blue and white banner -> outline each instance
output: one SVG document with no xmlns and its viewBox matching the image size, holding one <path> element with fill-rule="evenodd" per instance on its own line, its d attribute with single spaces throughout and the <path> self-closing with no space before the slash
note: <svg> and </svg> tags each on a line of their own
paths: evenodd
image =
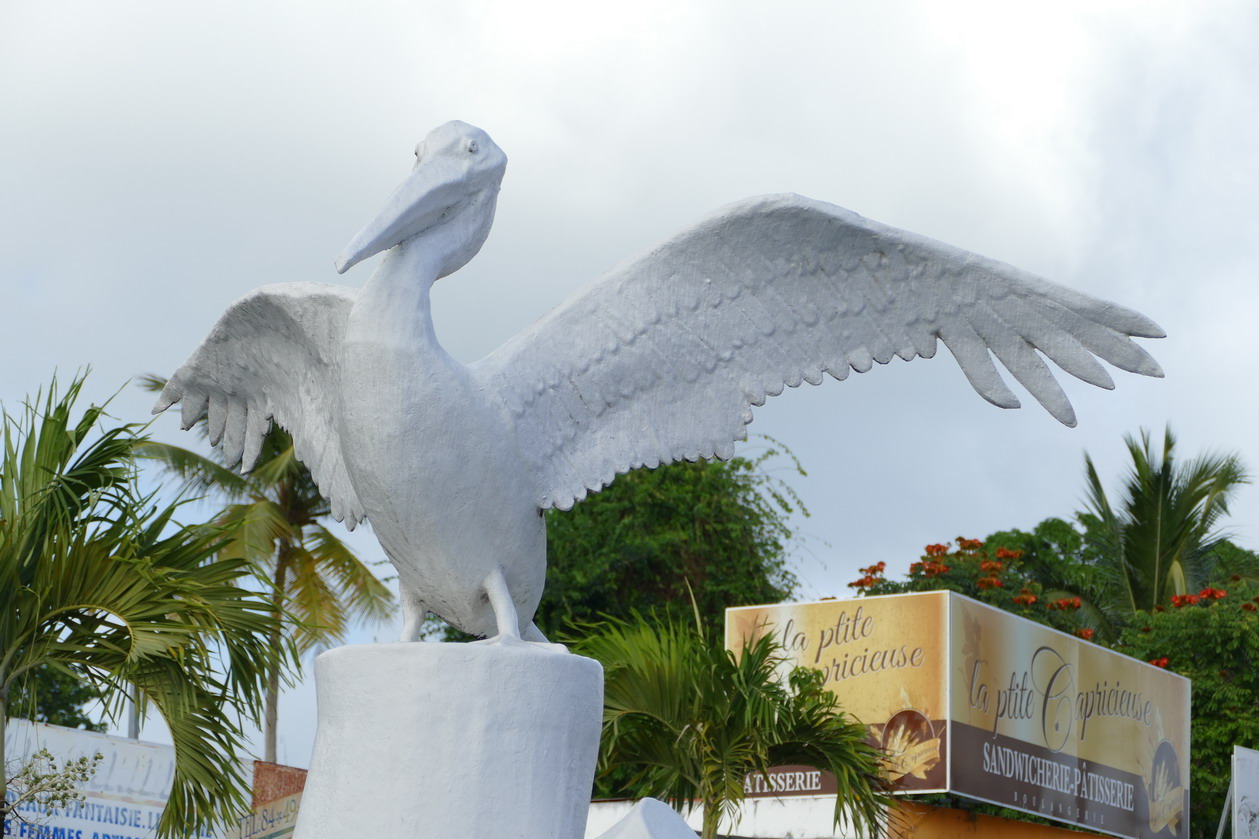
<svg viewBox="0 0 1259 839">
<path fill-rule="evenodd" d="M 3 836 L 19 839 L 148 839 L 153 836 L 171 787 L 174 775 L 175 756 L 173 746 L 140 741 L 15 719 L 8 721 L 5 738 L 5 760 L 11 771 L 41 748 L 46 749 L 56 757 L 59 765 L 82 756 L 103 755 L 93 778 L 80 788 L 85 800 L 49 814 L 32 801 L 20 806 L 17 816 L 5 820 Z"/>
</svg>

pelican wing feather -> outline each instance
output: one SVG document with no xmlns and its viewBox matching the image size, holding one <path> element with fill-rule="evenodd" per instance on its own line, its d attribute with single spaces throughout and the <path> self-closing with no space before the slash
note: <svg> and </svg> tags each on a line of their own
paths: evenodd
<svg viewBox="0 0 1259 839">
<path fill-rule="evenodd" d="M 1049 282 L 1000 262 L 866 219 L 842 208 L 793 195 L 751 198 L 729 206 L 639 258 L 626 262 L 471 367 L 487 392 L 496 394 L 514 419 L 523 452 L 538 476 L 538 505 L 563 509 L 611 482 L 617 473 L 676 460 L 732 456 L 755 407 L 789 387 L 820 383 L 826 373 L 840 380 L 893 359 L 931 358 L 943 341 L 978 394 L 997 406 L 1020 406 L 995 366 L 993 357 L 1060 422 L 1075 425 L 1074 411 L 1044 359 L 1086 382 L 1108 389 L 1115 385 L 1097 358 L 1136 374 L 1162 376 L 1159 366 L 1131 337 L 1163 337 L 1162 329 L 1142 315 Z"/>
<path fill-rule="evenodd" d="M 264 286 L 233 302 L 188 360 L 172 375 L 154 407 L 155 414 L 181 402 L 183 428 L 189 428 L 206 414 L 211 445 L 220 445 L 228 467 L 240 463 L 244 473 L 252 469 L 273 420 L 291 432 L 297 458 L 308 467 L 321 492 L 330 502 L 332 515 L 352 528 L 366 517 L 348 477 L 335 424 L 335 395 L 338 391 L 335 368 L 349 313 L 359 291 L 332 284 L 295 283 Z"/>
</svg>

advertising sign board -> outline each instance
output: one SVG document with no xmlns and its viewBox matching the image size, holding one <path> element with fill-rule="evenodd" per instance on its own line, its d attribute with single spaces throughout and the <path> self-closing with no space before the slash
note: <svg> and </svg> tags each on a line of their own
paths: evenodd
<svg viewBox="0 0 1259 839">
<path fill-rule="evenodd" d="M 1259 751 L 1235 745 L 1232 760 L 1232 814 L 1233 836 L 1237 839 L 1259 839 Z"/>
<path fill-rule="evenodd" d="M 840 698 L 843 711 L 867 725 L 872 740 L 888 754 L 888 771 L 901 792 L 943 792 L 947 790 L 947 739 L 945 735 L 947 711 L 947 592 L 930 592 L 894 598 L 867 598 L 856 601 L 829 601 L 728 609 L 726 617 L 726 647 L 739 650 L 743 639 L 771 631 L 796 664 L 822 670 L 826 686 Z"/>
<path fill-rule="evenodd" d="M 866 724 L 872 741 L 886 751 L 890 776 L 901 793 L 945 791 L 1132 839 L 1183 839 L 1187 836 L 1190 696 L 1188 679 L 948 591 L 904 595 L 727 609 L 726 645 L 737 652 L 745 639 L 771 632 L 783 645 L 793 664 L 819 668 L 847 714 Z"/>
<path fill-rule="evenodd" d="M 20 808 L 19 813 L 23 818 L 9 818 L 4 825 L 4 836 L 31 839 L 142 839 L 153 836 L 171 787 L 174 774 L 174 750 L 172 746 L 132 740 L 96 733 L 11 718 L 7 724 L 5 742 L 6 760 L 14 764 L 44 747 L 61 761 L 99 753 L 103 757 L 93 778 L 80 788 L 86 800 L 49 815 L 32 806 Z"/>
<path fill-rule="evenodd" d="M 301 791 L 269 802 L 255 804 L 251 812 L 241 818 L 235 827 L 227 831 L 224 839 L 286 839 L 293 834 L 302 796 Z"/>
</svg>

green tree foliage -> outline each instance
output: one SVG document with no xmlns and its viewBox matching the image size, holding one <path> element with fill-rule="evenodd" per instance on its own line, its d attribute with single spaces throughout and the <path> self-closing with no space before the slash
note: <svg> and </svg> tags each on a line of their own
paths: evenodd
<svg viewBox="0 0 1259 839">
<path fill-rule="evenodd" d="M 1252 551 L 1241 548 L 1225 538 L 1214 544 L 1208 557 L 1210 572 L 1207 582 L 1214 585 L 1227 585 L 1231 583 L 1243 582 L 1253 585 L 1259 585 L 1259 555 Z"/>
<path fill-rule="evenodd" d="M 324 523 L 332 512 L 307 469 L 297 460 L 293 440 L 285 430 L 276 428 L 266 437 L 254 470 L 244 476 L 200 455 L 178 447 L 149 442 L 139 450 L 142 457 L 157 462 L 184 482 L 184 489 L 215 494 L 229 504 L 216 521 L 230 534 L 221 556 L 243 558 L 262 569 L 270 585 L 273 613 L 285 623 L 283 634 L 277 627 L 270 640 L 276 650 L 291 642 L 301 655 L 318 645 L 341 644 L 352 621 L 382 619 L 393 613 L 394 597 L 385 585 Z M 280 673 L 274 671 L 267 686 L 264 720 L 264 760 L 275 763 Z M 143 381 L 147 389 L 160 390 L 166 381 L 150 376 Z M 206 436 L 205 419 L 197 427 Z"/>
<path fill-rule="evenodd" d="M 1061 588 L 1047 586 L 1039 581 L 1036 573 L 1041 563 L 1051 561 L 1047 546 L 1042 544 L 1040 552 L 1032 559 L 1023 548 L 1008 548 L 994 536 L 985 541 L 960 537 L 955 542 L 928 545 L 919 561 L 912 563 L 905 579 L 887 579 L 883 562 L 860 570 L 863 576 L 848 585 L 862 595 L 881 595 L 944 590 L 954 591 L 988 604 L 1059 629 L 1092 638 L 1092 631 L 1078 614 L 1087 604 L 1081 597 Z M 1014 531 L 1003 534 L 1005 543 L 1035 546 L 1038 537 Z M 1052 520 L 1042 524 L 1043 532 L 1055 532 L 1060 521 Z"/>
<path fill-rule="evenodd" d="M 1065 621 L 1061 613 L 1048 622 L 1062 629 L 1085 630 L 1113 643 L 1134 616 L 1233 575 L 1259 580 L 1259 558 L 1229 543 L 1218 528 L 1234 492 L 1249 480 L 1236 454 L 1209 454 L 1182 463 L 1175 458 L 1175 439 L 1169 428 L 1165 433 L 1161 454 L 1155 455 L 1148 432 L 1124 438 L 1132 463 L 1114 502 L 1107 494 L 1091 458 L 1086 456 L 1087 510 L 1074 514 L 1075 525 L 1061 519 L 1046 519 L 1030 533 L 1015 530 L 996 533 L 981 541 L 959 538 L 957 550 L 940 564 L 949 570 L 939 571 L 932 550 L 951 550 L 943 546 L 927 546 L 928 555 L 912 567 L 905 581 L 870 580 L 860 588 L 872 594 L 948 588 L 1004 608 L 1023 605 L 1032 596 L 1051 612 L 1066 598 L 1073 620 Z M 985 583 L 983 562 L 1004 561 L 1001 572 Z"/>
<path fill-rule="evenodd" d="M 926 553 L 903 580 L 886 580 L 882 563 L 862 570 L 863 576 L 849 585 L 865 595 L 948 589 L 1192 678 L 1192 720 L 1191 829 L 1194 837 L 1212 836 L 1228 785 L 1233 745 L 1259 747 L 1259 570 L 1259 555 L 1221 539 L 1198 559 L 1209 583 L 1198 591 L 1171 595 L 1168 604 L 1129 613 L 1121 630 L 1112 635 L 1103 630 L 1114 627 L 1091 602 L 1100 601 L 1113 577 L 1101 571 L 1106 561 L 1097 547 L 1090 547 L 1088 535 L 1057 519 L 1050 519 L 1030 533 L 1015 530 L 997 533 L 984 540 L 957 539 L 957 545 L 927 545 Z"/>
<path fill-rule="evenodd" d="M 1222 537 L 1216 529 L 1236 488 L 1249 481 L 1237 455 L 1208 454 L 1181 464 L 1174 459 L 1175 440 L 1170 428 L 1165 431 L 1161 456 L 1154 454 L 1148 432 L 1142 431 L 1139 441 L 1131 436 L 1124 438 L 1133 464 L 1124 481 L 1122 493 L 1115 503 L 1107 496 L 1091 459 L 1086 456 L 1089 513 L 1097 526 L 1091 529 L 1099 547 L 1098 568 L 1104 576 L 1104 601 L 1100 604 L 1109 619 L 1120 627 L 1132 613 L 1168 604 L 1173 595 L 1184 595 L 1201 587 L 1208 581 L 1211 549 Z"/>
<path fill-rule="evenodd" d="M 1224 588 L 1208 587 L 1195 594 L 1177 595 L 1174 605 L 1143 614 L 1123 632 L 1117 650 L 1164 667 L 1192 679 L 1192 709 L 1191 836 L 1213 837 L 1229 783 L 1233 745 L 1259 748 L 1259 586 L 1248 583 L 1239 576 Z"/>
<path fill-rule="evenodd" d="M 594 622 L 604 615 L 621 618 L 658 609 L 679 617 L 691 610 L 691 591 L 704 620 L 720 626 L 727 606 L 777 602 L 790 596 L 797 582 L 786 566 L 792 536 L 786 517 L 796 509 L 808 515 L 788 485 L 765 470 L 775 458 L 786 458 L 797 475 L 806 474 L 789 451 L 771 441 L 771 446 L 756 458 L 676 463 L 654 469 L 639 469 L 618 477 L 611 486 L 579 503 L 570 512 L 548 511 L 548 562 L 546 588 L 535 621 L 545 634 L 559 633 L 573 624 Z"/>
<path fill-rule="evenodd" d="M 837 777 L 836 823 L 845 818 L 860 831 L 873 836 L 881 824 L 888 796 L 877 750 L 865 741 L 865 727 L 846 718 L 837 708 L 837 699 L 823 687 L 820 671 L 795 667 L 784 684 L 781 673 L 787 662 L 775 640 L 765 635 L 736 656 L 705 637 L 698 614 L 693 625 L 674 618 L 611 620 L 597 626 L 584 626 L 573 651 L 599 660 L 605 668 L 605 704 L 599 768 L 605 777 L 620 769 L 624 795 L 661 797 L 680 809 L 703 803 L 703 839 L 715 837 L 720 819 L 734 820 L 744 795 L 744 778 L 777 765 L 801 763 L 826 769 Z"/>
<path fill-rule="evenodd" d="M 10 715 L 9 699 L 35 693 L 31 680 L 40 668 L 48 666 L 90 682 L 115 709 L 132 690 L 161 715 L 170 732 L 176 753 L 175 778 L 158 832 L 165 837 L 181 836 L 232 819 L 249 804 L 237 756 L 243 745 L 242 720 L 257 721 L 267 677 L 284 664 L 284 655 L 265 641 L 276 625 L 269 602 L 236 585 L 251 573 L 244 560 L 213 560 L 221 542 L 221 530 L 207 526 L 181 527 L 174 521 L 177 505 L 164 505 L 137 490 L 133 454 L 143 438 L 136 425 L 105 426 L 103 408 L 94 406 L 74 416 L 82 379 L 76 379 L 61 397 L 54 382 L 46 399 L 38 397 L 16 416 L 4 411 L 3 454 L 0 463 L 0 720 Z"/>
<path fill-rule="evenodd" d="M 34 668 L 29 679 L 23 681 L 22 685 L 11 693 L 8 699 L 10 715 L 70 728 L 79 728 L 91 731 L 104 732 L 107 727 L 104 723 L 87 715 L 83 707 L 101 698 L 100 693 L 87 683 L 70 673 L 47 664 Z"/>
</svg>

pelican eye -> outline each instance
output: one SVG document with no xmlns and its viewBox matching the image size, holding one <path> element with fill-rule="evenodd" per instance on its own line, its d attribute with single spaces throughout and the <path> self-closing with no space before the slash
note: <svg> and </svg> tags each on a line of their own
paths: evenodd
<svg viewBox="0 0 1259 839">
<path fill-rule="evenodd" d="M 474 140 L 469 140 L 467 144 L 467 151 L 470 153 L 477 153 L 479 150 L 478 143 Z"/>
</svg>

